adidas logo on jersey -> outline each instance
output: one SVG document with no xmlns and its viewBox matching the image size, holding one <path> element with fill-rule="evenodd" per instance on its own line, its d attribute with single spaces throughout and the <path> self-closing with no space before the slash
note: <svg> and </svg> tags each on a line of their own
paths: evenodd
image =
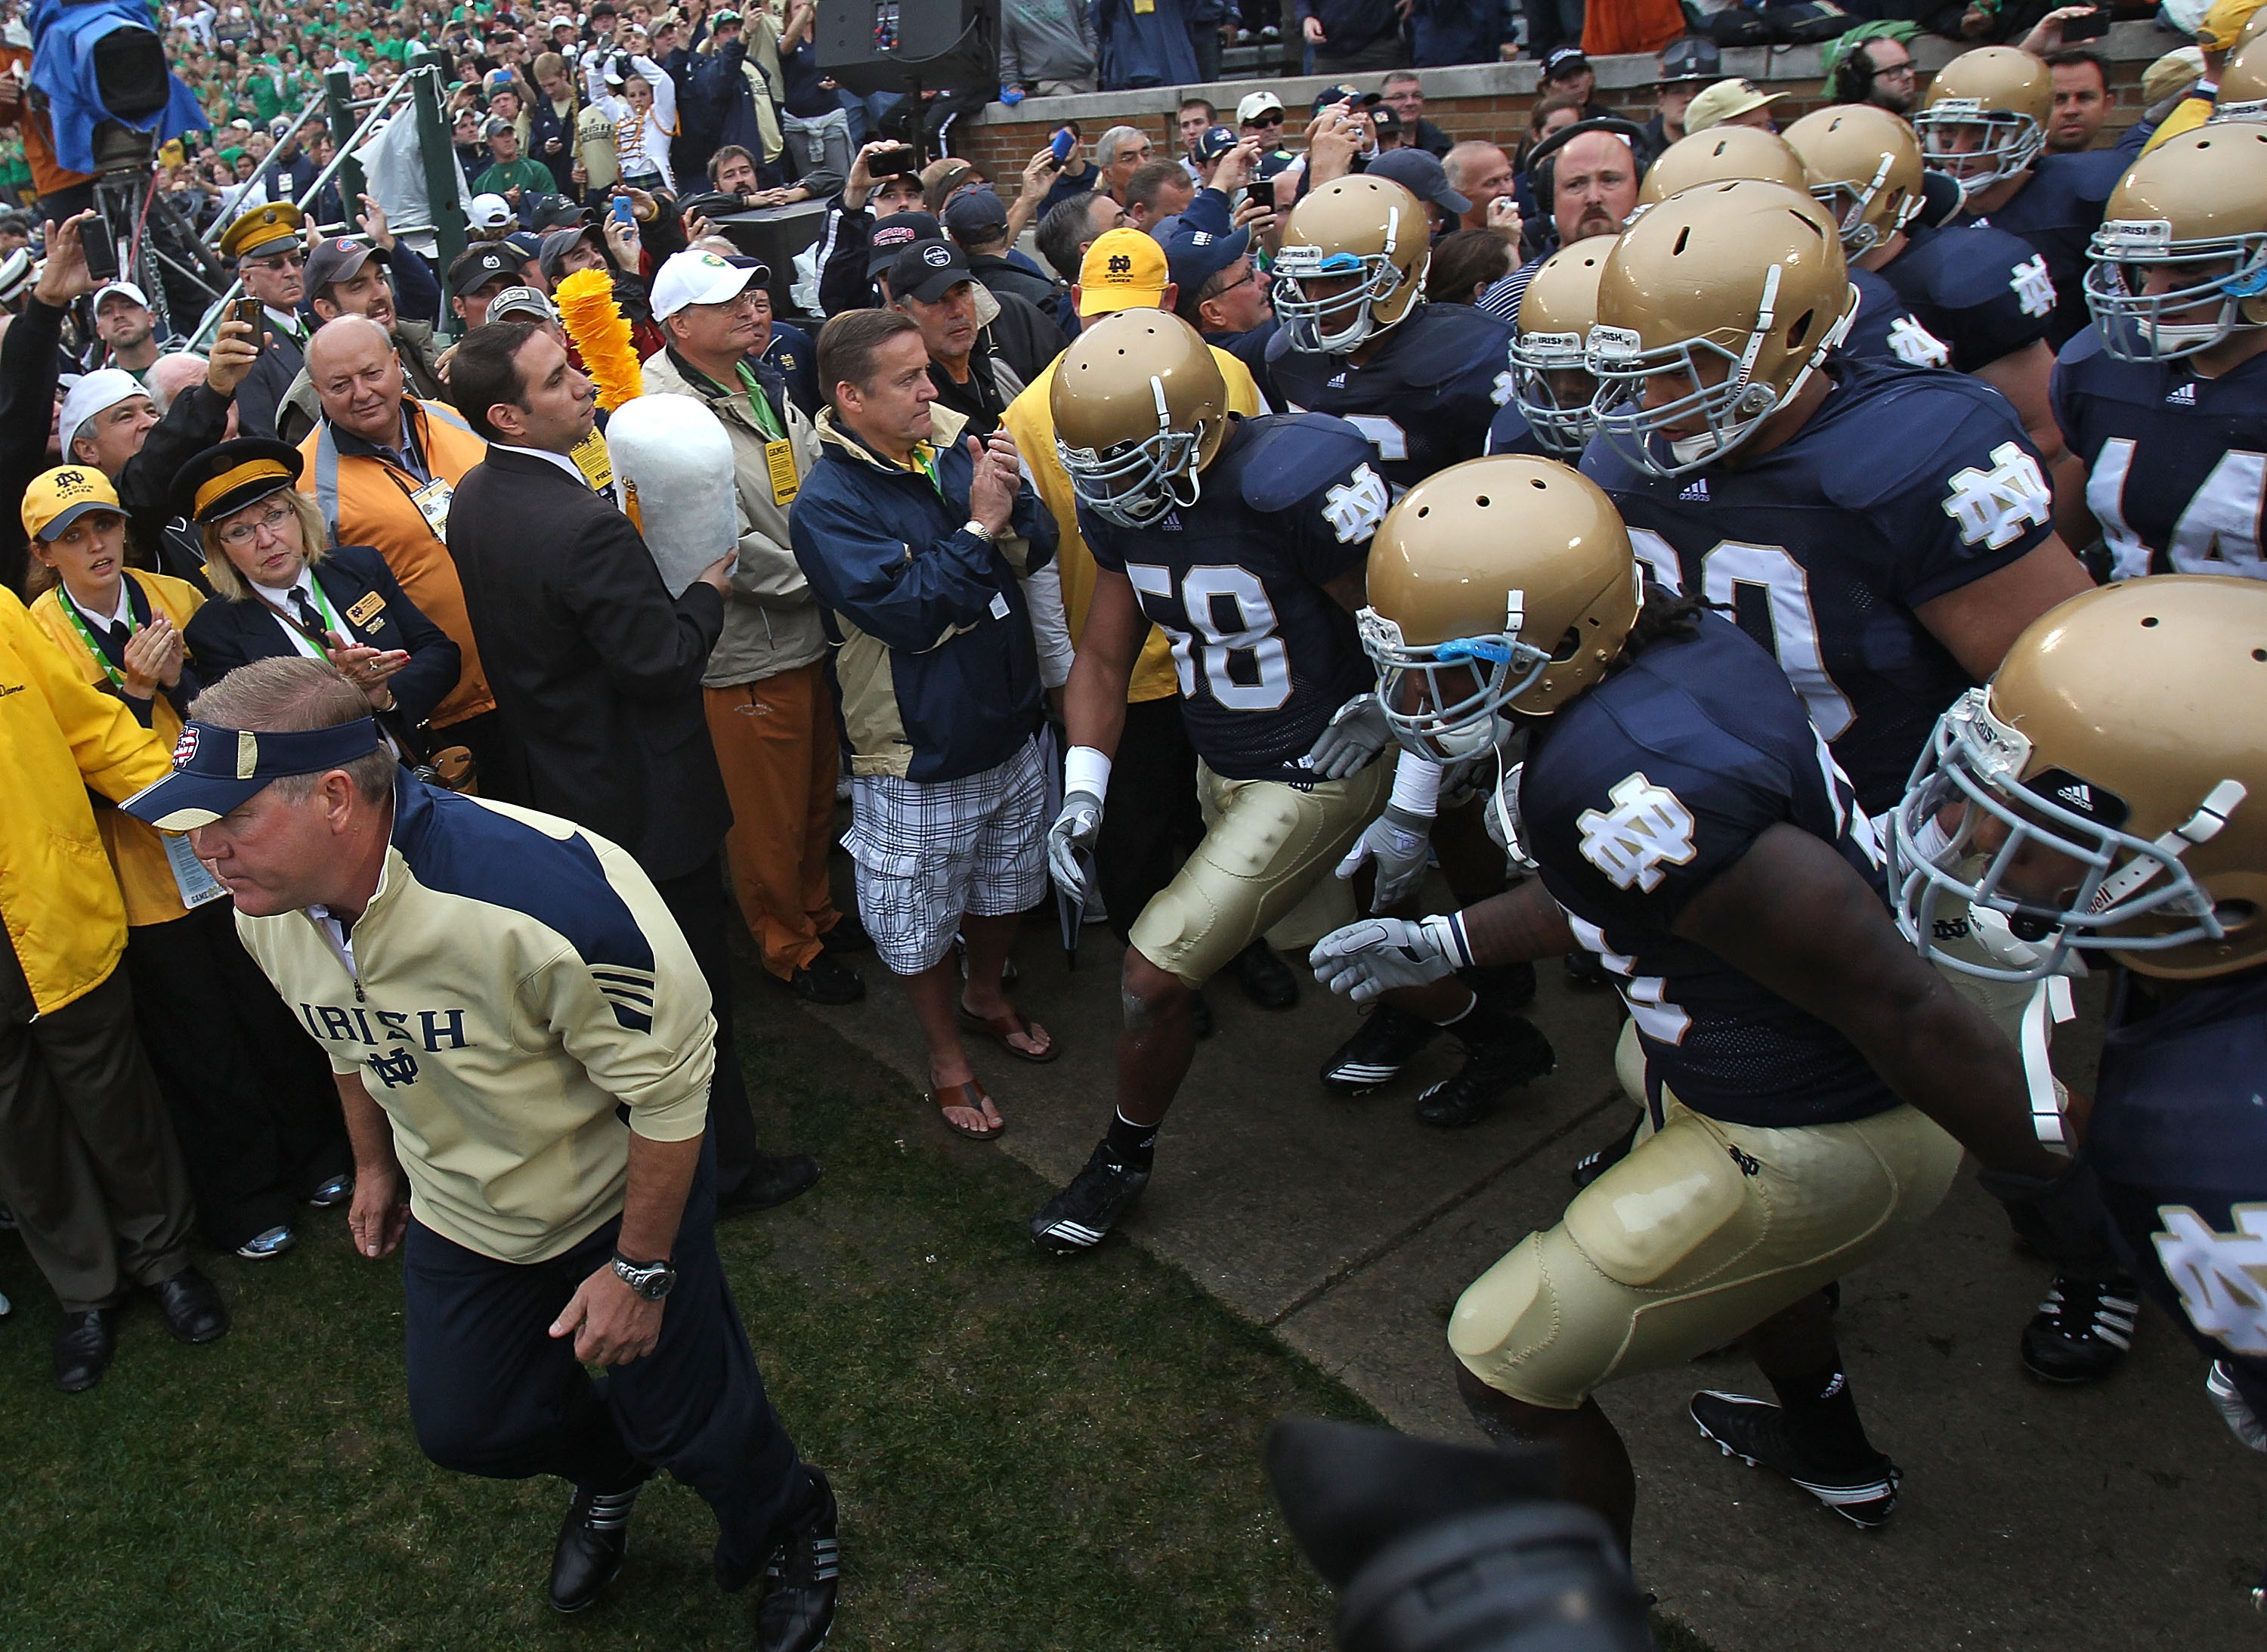
<svg viewBox="0 0 2267 1652">
<path fill-rule="evenodd" d="M 1185 531 L 1177 510 L 1169 510 L 1167 515 L 1159 525 L 1159 530 L 1164 532 L 1180 532 Z"/>
<path fill-rule="evenodd" d="M 1679 496 L 1681 501 L 1686 502 L 1706 503 L 1711 498 L 1706 478 L 1697 478 L 1684 488 Z"/>
<path fill-rule="evenodd" d="M 1346 372 L 1340 371 L 1327 381 L 1326 387 L 1334 389 L 1345 387 L 1346 380 Z"/>
<path fill-rule="evenodd" d="M 2184 381 L 2168 393 L 2165 405 L 2192 407 L 2196 405 L 2195 385 L 2193 381 Z"/>
</svg>

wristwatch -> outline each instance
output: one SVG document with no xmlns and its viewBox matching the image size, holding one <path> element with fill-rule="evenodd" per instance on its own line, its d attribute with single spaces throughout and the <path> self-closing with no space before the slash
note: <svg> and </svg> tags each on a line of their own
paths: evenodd
<svg viewBox="0 0 2267 1652">
<path fill-rule="evenodd" d="M 963 531 L 974 536 L 988 544 L 995 544 L 998 537 L 980 522 L 972 518 L 964 525 Z"/>
<path fill-rule="evenodd" d="M 677 1272 L 667 1260 L 651 1263 L 640 1263 L 630 1260 L 616 1252 L 612 1258 L 613 1271 L 638 1295 L 648 1301 L 659 1301 L 666 1297 L 677 1281 Z"/>
</svg>

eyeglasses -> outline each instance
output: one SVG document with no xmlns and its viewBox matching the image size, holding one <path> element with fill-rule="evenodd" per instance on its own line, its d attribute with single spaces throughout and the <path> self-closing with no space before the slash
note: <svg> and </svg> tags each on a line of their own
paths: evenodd
<svg viewBox="0 0 2267 1652">
<path fill-rule="evenodd" d="M 295 252 L 276 255 L 259 258 L 249 261 L 253 267 L 271 270 L 295 268 L 304 266 L 305 260 L 304 253 Z"/>
<path fill-rule="evenodd" d="M 278 506 L 270 509 L 253 521 L 237 523 L 221 531 L 218 536 L 223 544 L 233 547 L 241 547 L 250 544 L 262 532 L 276 534 L 293 513 L 289 507 Z"/>
<path fill-rule="evenodd" d="M 1255 266 L 1247 269 L 1246 274 L 1236 281 L 1222 287 L 1211 296 L 1215 299 L 1224 297 L 1244 285 L 1258 281 L 1260 277 L 1260 271 Z"/>
<path fill-rule="evenodd" d="M 1911 78 L 1914 73 L 1914 65 L 1911 58 L 1899 62 L 1885 65 L 1877 65 L 1874 71 L 1877 77 L 1897 78 Z"/>
</svg>

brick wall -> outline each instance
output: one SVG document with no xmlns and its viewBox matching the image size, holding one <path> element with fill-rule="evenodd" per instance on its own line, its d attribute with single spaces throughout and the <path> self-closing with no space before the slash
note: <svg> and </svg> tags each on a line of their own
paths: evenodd
<svg viewBox="0 0 2267 1652">
<path fill-rule="evenodd" d="M 1313 95 L 1332 81 L 1314 77 L 1226 82 L 1214 85 L 1028 100 L 1014 108 L 994 103 L 980 120 L 957 127 L 955 148 L 1009 182 L 1064 120 L 1077 120 L 1090 142 L 1112 124 L 1132 124 L 1148 134 L 1160 158 L 1178 153 L 1173 113 L 1184 92 L 1209 98 L 1232 125 L 1234 103 L 1251 90 L 1272 90 L 1283 100 L 1295 130 Z M 1538 93 L 1537 67 L 1524 62 L 1426 70 L 1427 119 L 1456 138 L 1487 137 L 1508 143 L 1523 135 Z M 1817 48 L 1726 51 L 1725 70 L 1791 94 L 1777 106 L 1780 126 L 1824 104 Z M 2151 62 L 2178 41 L 2143 24 L 2119 24 L 2098 47 L 2112 60 L 2114 106 L 2101 141 L 2105 146 L 2139 116 L 2140 76 Z M 1601 99 L 1640 121 L 1651 119 L 1655 60 L 1647 55 L 1596 59 Z M 1940 68 L 1961 49 L 1952 42 L 1928 36 L 1915 42 L 1915 57 L 1927 69 Z M 1383 80 L 1375 75 L 1354 77 L 1366 88 Z"/>
</svg>

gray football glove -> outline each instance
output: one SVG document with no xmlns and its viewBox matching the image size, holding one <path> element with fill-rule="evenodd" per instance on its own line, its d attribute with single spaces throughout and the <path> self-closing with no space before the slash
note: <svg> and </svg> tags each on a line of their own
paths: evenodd
<svg viewBox="0 0 2267 1652">
<path fill-rule="evenodd" d="M 1377 696 L 1373 693 L 1354 696 L 1339 708 L 1310 748 L 1307 760 L 1317 778 L 1339 781 L 1356 773 L 1376 759 L 1392 741 L 1391 731 Z"/>
<path fill-rule="evenodd" d="M 1049 870 L 1054 884 L 1066 894 L 1083 899 L 1087 878 L 1079 857 L 1083 854 L 1090 855 L 1103 819 L 1103 800 L 1087 789 L 1068 790 L 1056 818 L 1049 828 L 1046 840 Z"/>
<path fill-rule="evenodd" d="M 1370 911 L 1383 912 L 1416 892 L 1429 860 L 1429 833 L 1434 819 L 1389 804 L 1382 814 L 1367 827 L 1336 868 L 1337 877 L 1350 881 L 1364 863 L 1375 863 L 1376 880 Z"/>
<path fill-rule="evenodd" d="M 1311 950 L 1309 962 L 1317 975 L 1332 991 L 1365 1004 L 1393 988 L 1429 985 L 1471 964 L 1471 958 L 1458 914 L 1428 916 L 1415 921 L 1388 918 L 1364 918 L 1324 936 Z"/>
</svg>

